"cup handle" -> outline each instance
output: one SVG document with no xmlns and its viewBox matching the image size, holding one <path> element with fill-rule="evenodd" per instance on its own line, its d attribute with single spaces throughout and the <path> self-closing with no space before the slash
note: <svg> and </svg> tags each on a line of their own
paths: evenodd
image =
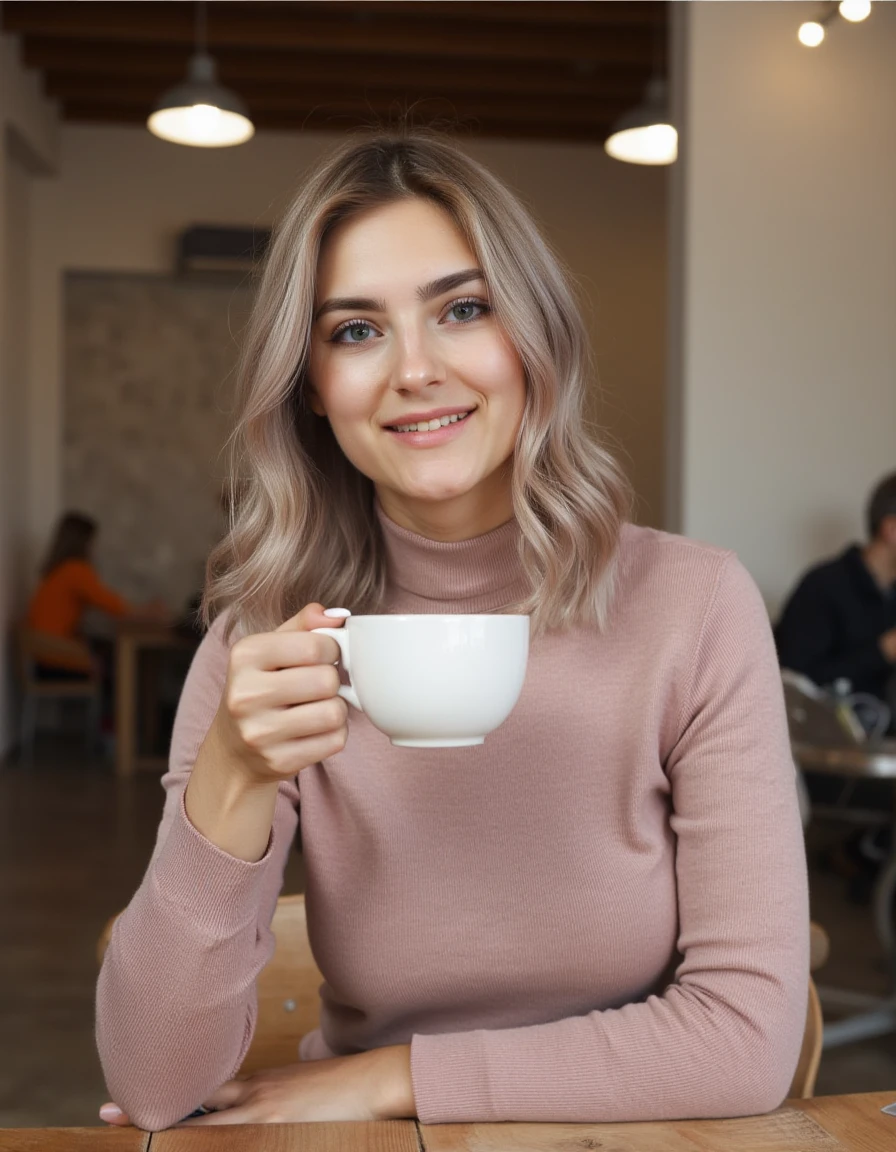
<svg viewBox="0 0 896 1152">
<path fill-rule="evenodd" d="M 312 629 L 313 632 L 331 636 L 339 646 L 341 654 L 341 661 L 347 674 L 351 677 L 349 638 L 348 632 L 343 628 L 332 628 L 323 627 Z M 344 699 L 359 711 L 364 711 L 353 685 L 339 685 L 338 695 Z"/>
</svg>

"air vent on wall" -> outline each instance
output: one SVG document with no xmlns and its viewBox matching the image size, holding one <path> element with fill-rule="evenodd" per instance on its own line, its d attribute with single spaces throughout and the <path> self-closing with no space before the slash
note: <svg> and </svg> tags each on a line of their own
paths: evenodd
<svg viewBox="0 0 896 1152">
<path fill-rule="evenodd" d="M 183 231 L 178 238 L 177 259 L 177 271 L 179 275 L 217 276 L 222 275 L 241 276 L 256 270 L 263 260 L 271 235 L 271 229 L 261 228 L 195 225 Z"/>
</svg>

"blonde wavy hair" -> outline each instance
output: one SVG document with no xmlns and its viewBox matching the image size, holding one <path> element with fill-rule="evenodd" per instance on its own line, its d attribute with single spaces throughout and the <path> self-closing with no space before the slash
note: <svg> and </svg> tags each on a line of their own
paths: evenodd
<svg viewBox="0 0 896 1152">
<path fill-rule="evenodd" d="M 374 508 L 374 485 L 344 457 L 327 421 L 310 411 L 307 379 L 318 257 L 324 239 L 337 224 L 358 213 L 404 198 L 422 197 L 444 208 L 465 237 L 485 274 L 494 319 L 509 336 L 524 366 L 528 394 L 512 462 L 512 499 L 520 534 L 520 563 L 532 592 L 511 609 L 531 614 L 534 633 L 581 624 L 604 626 L 612 597 L 619 532 L 632 507 L 630 487 L 611 454 L 587 434 L 584 416 L 585 393 L 593 377 L 588 339 L 568 276 L 521 202 L 489 172 L 439 135 L 415 130 L 350 139 L 309 176 L 274 234 L 246 336 L 238 381 L 237 421 L 230 442 L 231 530 L 209 557 L 203 612 L 206 624 L 225 607 L 229 608 L 228 633 L 238 624 L 245 634 L 272 630 L 309 602 L 348 606 L 355 614 L 383 612 L 387 580 L 385 548 Z"/>
</svg>

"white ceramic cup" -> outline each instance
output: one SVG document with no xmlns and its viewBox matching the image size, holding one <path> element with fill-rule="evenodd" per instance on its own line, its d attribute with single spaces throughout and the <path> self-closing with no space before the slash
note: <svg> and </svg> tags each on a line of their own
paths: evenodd
<svg viewBox="0 0 896 1152">
<path fill-rule="evenodd" d="M 352 683 L 340 686 L 339 695 L 361 711 L 397 745 L 412 747 L 457 747 L 482 744 L 485 736 L 504 722 L 517 702 L 525 677 L 529 640 L 529 617 L 522 615 L 374 615 L 349 617 L 342 628 L 319 628 L 313 630 L 333 637 L 340 646 L 343 665 Z"/>
</svg>

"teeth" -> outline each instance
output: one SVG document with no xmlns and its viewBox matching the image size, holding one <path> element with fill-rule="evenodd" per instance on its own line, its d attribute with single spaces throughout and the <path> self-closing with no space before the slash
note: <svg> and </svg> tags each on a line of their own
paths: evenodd
<svg viewBox="0 0 896 1152">
<path fill-rule="evenodd" d="M 470 413 L 463 413 L 411 424 L 394 426 L 394 429 L 401 433 L 423 431 L 433 431 L 443 426 L 463 420 Z"/>
</svg>

